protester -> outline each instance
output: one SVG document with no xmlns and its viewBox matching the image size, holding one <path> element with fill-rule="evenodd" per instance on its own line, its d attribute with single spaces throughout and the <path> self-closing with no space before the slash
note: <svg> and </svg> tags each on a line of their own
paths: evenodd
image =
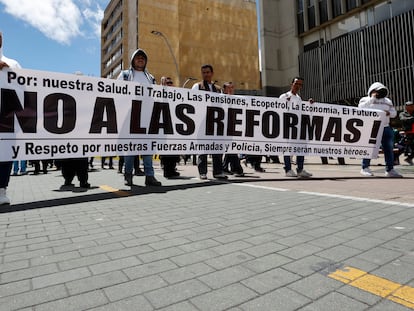
<svg viewBox="0 0 414 311">
<path fill-rule="evenodd" d="M 414 151 L 414 133 L 413 129 L 414 121 L 414 105 L 413 101 L 407 101 L 405 104 L 405 110 L 399 114 L 399 118 L 402 122 L 402 125 L 405 132 L 405 155 L 407 156 L 404 161 L 408 163 L 409 165 L 413 165 Z"/>
<path fill-rule="evenodd" d="M 109 161 L 108 166 L 109 164 L 109 169 L 114 169 L 113 164 L 113 156 L 107 156 L 109 157 L 103 156 L 101 158 L 101 168 L 104 169 L 105 169 L 105 165 L 107 165 L 106 161 L 107 157 Z"/>
<path fill-rule="evenodd" d="M 118 80 L 134 81 L 143 85 L 148 85 L 155 84 L 155 78 L 150 74 L 146 68 L 148 60 L 148 57 L 144 50 L 138 48 L 131 56 L 131 65 L 130 69 L 122 71 L 118 77 Z M 155 179 L 153 166 L 152 155 L 142 155 L 143 160 L 145 179 L 145 185 L 150 186 L 161 186 L 161 182 Z M 129 155 L 124 157 L 125 169 L 124 177 L 125 179 L 126 185 L 131 186 L 133 185 L 133 172 L 135 155 Z"/>
<path fill-rule="evenodd" d="M 13 161 L 7 161 L 5 162 L 0 162 L 0 205 L 5 205 L 10 204 L 10 200 L 5 193 L 9 183 L 10 177 Z M 8 68 L 12 69 L 21 68 L 20 64 L 15 60 L 7 57 L 3 55 L 3 48 L 2 50 L 3 42 L 3 35 L 0 30 L 0 70 L 7 69 Z"/>
<path fill-rule="evenodd" d="M 393 152 L 394 142 L 394 133 L 392 128 L 389 124 L 390 118 L 394 118 L 397 114 L 392 102 L 387 96 L 389 92 L 387 88 L 381 82 L 375 82 L 368 88 L 368 96 L 361 98 L 358 107 L 361 108 L 366 108 L 380 110 L 384 111 L 386 114 L 386 119 L 382 136 L 381 143 L 384 155 L 386 167 L 385 176 L 388 177 L 402 177 L 402 175 L 394 169 L 394 156 Z M 370 159 L 362 159 L 362 167 L 360 173 L 364 176 L 374 176 L 370 168 Z"/>
<path fill-rule="evenodd" d="M 80 188 L 88 189 L 92 186 L 88 183 L 88 158 L 69 158 L 67 159 L 61 159 L 61 167 L 62 175 L 64 178 L 64 185 L 61 186 L 61 190 L 71 190 L 75 185 L 71 183 L 76 175 L 80 184 Z"/>
<path fill-rule="evenodd" d="M 235 177 L 244 177 L 244 174 L 243 169 L 240 163 L 240 159 L 238 155 L 239 154 L 225 154 L 223 162 L 223 171 L 227 173 L 234 174 Z M 234 88 L 234 84 L 231 82 L 225 82 L 223 85 L 223 93 L 226 94 L 230 95 L 234 95 L 235 91 Z M 230 165 L 230 169 L 228 168 Z"/>
<path fill-rule="evenodd" d="M 308 178 L 313 175 L 305 170 L 304 169 L 304 156 L 298 155 L 296 156 L 297 172 L 295 173 L 292 169 L 291 157 L 288 155 L 284 157 L 284 166 L 286 177 L 297 177 Z M 300 77 L 295 77 L 292 81 L 290 91 L 280 95 L 279 99 L 285 101 L 297 103 L 299 106 L 302 102 L 302 100 L 298 93 L 302 87 L 304 79 Z M 313 103 L 313 99 L 309 99 L 309 103 Z"/>
<path fill-rule="evenodd" d="M 202 81 L 194 84 L 192 88 L 194 90 L 201 90 L 203 91 L 221 93 L 220 87 L 216 85 L 212 80 L 214 73 L 212 65 L 206 64 L 201 67 Z M 222 154 L 212 154 L 213 166 L 213 177 L 217 179 L 227 179 L 227 176 L 224 174 L 222 164 Z M 208 163 L 207 154 L 203 154 L 198 156 L 198 168 L 200 179 L 207 180 L 207 169 Z"/>
<path fill-rule="evenodd" d="M 163 169 L 164 175 L 164 177 L 170 179 L 179 177 L 180 175 L 176 168 L 177 164 L 180 160 L 180 156 L 178 155 L 161 155 L 160 157 L 161 165 Z M 169 77 L 162 76 L 160 80 L 161 81 L 161 85 L 166 86 L 174 86 L 173 80 Z"/>
</svg>

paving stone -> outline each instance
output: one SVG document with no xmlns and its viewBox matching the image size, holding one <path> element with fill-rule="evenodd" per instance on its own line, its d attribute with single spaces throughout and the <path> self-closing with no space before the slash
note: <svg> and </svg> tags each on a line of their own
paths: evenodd
<svg viewBox="0 0 414 311">
<path fill-rule="evenodd" d="M 203 240 L 194 242 L 187 244 L 179 246 L 179 248 L 186 252 L 192 252 L 210 248 L 216 246 L 220 245 L 220 243 L 212 239 L 206 239 L 208 240 Z"/>
<path fill-rule="evenodd" d="M 313 300 L 320 298 L 322 296 L 343 286 L 343 283 L 330 278 L 324 275 L 316 273 L 309 276 L 296 281 L 288 285 L 287 287 Z"/>
<path fill-rule="evenodd" d="M 156 309 L 159 311 L 200 311 L 200 310 L 190 303 L 186 301 L 184 302 L 179 303 L 160 309 Z"/>
<path fill-rule="evenodd" d="M 161 273 L 160 276 L 169 283 L 171 284 L 180 282 L 210 273 L 214 272 L 215 270 L 209 266 L 203 263 L 196 263 L 196 264 L 185 266 L 181 268 L 176 269 Z"/>
<path fill-rule="evenodd" d="M 137 257 L 145 263 L 147 263 L 161 260 L 162 259 L 168 258 L 182 254 L 185 251 L 183 251 L 177 247 L 171 247 L 169 248 L 163 249 L 156 251 L 148 253 L 138 255 Z"/>
<path fill-rule="evenodd" d="M 84 278 L 79 280 L 71 281 L 66 283 L 66 286 L 71 296 L 72 295 L 79 294 L 85 292 L 103 288 L 129 281 L 125 274 L 120 271 L 114 271 L 107 273 L 93 276 Z"/>
<path fill-rule="evenodd" d="M 245 280 L 241 281 L 241 283 L 259 293 L 262 294 L 269 292 L 282 286 L 286 285 L 295 281 L 301 278 L 299 275 L 289 272 L 281 268 L 277 268 L 254 276 L 253 276 Z"/>
<path fill-rule="evenodd" d="M 98 254 L 96 255 L 95 255 L 84 257 L 69 260 L 60 262 L 59 261 L 58 265 L 61 270 L 67 270 L 74 269 L 80 267 L 98 264 L 98 263 L 107 262 L 110 260 L 107 255 L 103 254 Z"/>
<path fill-rule="evenodd" d="M 368 305 L 346 296 L 339 293 L 333 292 L 308 305 L 300 310 L 307 311 L 333 311 L 331 310 L 339 311 L 343 311 L 354 310 L 352 311 L 366 310 L 368 307 Z"/>
<path fill-rule="evenodd" d="M 368 292 L 352 286 L 345 285 L 340 288 L 336 290 L 337 292 L 361 302 L 362 302 L 368 305 L 372 306 L 379 302 L 383 298 L 379 296 L 372 294 Z"/>
<path fill-rule="evenodd" d="M 7 263 L 4 263 L 0 264 L 0 273 L 8 272 L 10 271 L 23 269 L 29 267 L 29 260 L 22 260 L 20 261 L 15 261 Z"/>
<path fill-rule="evenodd" d="M 276 268 L 292 261 L 292 259 L 276 254 L 271 254 L 261 257 L 242 263 L 242 266 L 246 267 L 251 270 L 257 273 L 260 273 Z"/>
<path fill-rule="evenodd" d="M 279 252 L 277 252 L 281 255 L 294 259 L 299 259 L 316 253 L 322 250 L 323 250 L 323 248 L 316 246 L 310 245 L 312 244 L 306 243 L 308 244 L 303 244 L 294 246 L 289 248 L 287 248 Z"/>
<path fill-rule="evenodd" d="M 122 258 L 105 262 L 92 265 L 89 266 L 89 268 L 92 272 L 94 274 L 100 274 L 108 272 L 122 269 L 134 266 L 138 266 L 142 263 L 137 257 L 133 256 L 130 257 Z"/>
<path fill-rule="evenodd" d="M 159 308 L 163 307 L 182 301 L 186 300 L 192 297 L 197 296 L 211 290 L 205 285 L 197 280 L 189 280 L 184 282 L 176 284 L 161 288 L 157 290 L 145 294 L 146 297 L 151 303 L 155 308 Z"/>
<path fill-rule="evenodd" d="M 237 251 L 246 249 L 252 246 L 252 245 L 243 241 L 236 241 L 234 242 L 233 242 L 217 246 L 216 247 L 212 247 L 210 250 L 220 255 L 222 255 Z"/>
<path fill-rule="evenodd" d="M 32 284 L 34 289 L 36 289 L 67 282 L 72 280 L 81 279 L 87 277 L 91 275 L 90 271 L 86 268 L 79 268 L 60 272 L 53 273 L 47 275 L 39 276 L 32 278 Z"/>
<path fill-rule="evenodd" d="M 74 243 L 57 246 L 53 247 L 53 253 L 57 254 L 58 253 L 68 252 L 81 249 L 86 248 L 97 246 L 97 243 L 94 241 L 83 241 L 85 242 Z"/>
<path fill-rule="evenodd" d="M 237 265 L 244 262 L 248 261 L 254 258 L 253 256 L 240 252 L 237 252 L 233 253 L 221 256 L 206 260 L 205 263 L 218 270 Z"/>
<path fill-rule="evenodd" d="M 397 283 L 404 284 L 414 279 L 414 265 L 398 260 L 389 263 L 381 266 L 377 269 L 371 272 L 375 275 L 392 281 Z"/>
<path fill-rule="evenodd" d="M 32 266 L 41 265 L 63 261 L 73 259 L 81 257 L 80 256 L 79 252 L 75 251 L 71 252 L 69 252 L 43 256 L 30 259 L 30 262 Z"/>
<path fill-rule="evenodd" d="M 342 245 L 340 245 L 322 251 L 315 254 L 315 255 L 339 262 L 351 257 L 358 255 L 363 252 L 361 250 L 354 248 Z"/>
<path fill-rule="evenodd" d="M 197 251 L 196 251 L 177 256 L 172 257 L 171 260 L 175 263 L 180 266 L 184 266 L 192 264 L 220 256 L 217 253 L 212 251 L 213 250 L 208 249 L 204 250 L 205 249 Z"/>
<path fill-rule="evenodd" d="M 140 278 L 151 275 L 160 273 L 165 271 L 172 270 L 178 268 L 178 266 L 170 260 L 166 259 L 165 259 L 163 260 L 162 260 L 129 268 L 123 270 L 130 279 L 135 279 Z"/>
<path fill-rule="evenodd" d="M 168 284 L 158 276 L 150 276 L 144 278 L 138 279 L 120 284 L 107 287 L 103 289 L 106 295 L 112 302 L 126 298 L 135 296 L 153 290 L 163 287 Z"/>
<path fill-rule="evenodd" d="M 269 242 L 267 243 L 266 243 L 254 246 L 243 250 L 243 252 L 251 255 L 257 257 L 261 257 L 269 254 L 278 252 L 286 248 L 284 245 L 273 242 Z"/>
<path fill-rule="evenodd" d="M 41 304 L 35 307 L 35 311 L 54 311 L 58 310 L 73 311 L 85 310 L 94 307 L 107 303 L 108 301 L 102 291 L 93 291 L 90 292 L 61 299 L 50 302 L 43 304 Z"/>
<path fill-rule="evenodd" d="M 363 237 L 360 237 L 345 243 L 343 245 L 351 247 L 358 249 L 365 250 L 378 246 L 384 243 L 384 240 L 366 236 L 361 236 Z"/>
<path fill-rule="evenodd" d="M 371 311 L 412 311 L 412 308 L 409 308 L 399 304 L 393 302 L 389 300 L 382 300 L 376 305 L 369 309 Z"/>
<path fill-rule="evenodd" d="M 376 247 L 374 248 L 369 250 L 357 256 L 356 258 L 360 258 L 373 263 L 380 265 L 387 263 L 403 255 L 401 254 L 403 253 L 384 248 L 382 247 Z"/>
<path fill-rule="evenodd" d="M 52 250 L 50 249 L 41 249 L 39 250 L 29 251 L 22 253 L 18 253 L 14 254 L 6 255 L 3 257 L 3 261 L 6 262 L 18 261 L 21 260 L 34 258 L 42 256 L 50 255 L 52 254 Z"/>
<path fill-rule="evenodd" d="M 150 303 L 144 297 L 140 295 L 141 296 L 136 296 L 107 304 L 106 305 L 91 309 L 87 309 L 90 311 L 138 311 L 136 310 L 143 311 L 151 311 L 155 309 L 150 305 Z M 185 309 L 182 310 L 185 311 Z"/>
<path fill-rule="evenodd" d="M 52 301 L 68 296 L 64 285 L 58 285 L 54 286 L 40 289 L 14 295 L 0 298 L 0 310 L 15 310 L 40 304 L 45 302 Z"/>
<path fill-rule="evenodd" d="M 326 263 L 327 259 L 312 255 L 286 264 L 282 266 L 285 269 L 296 274 L 298 274 L 302 276 L 307 276 L 312 274 L 318 271 L 318 270 L 314 268 L 317 267 L 322 263 Z"/>
<path fill-rule="evenodd" d="M 175 238 L 173 238 L 168 240 L 164 240 L 152 243 L 150 243 L 147 245 L 155 250 L 158 250 L 168 248 L 175 246 L 182 245 L 188 243 L 192 242 L 191 241 L 185 238 L 179 237 Z"/>
<path fill-rule="evenodd" d="M 105 253 L 110 252 L 116 250 L 120 250 L 125 248 L 122 244 L 118 242 L 118 243 L 107 244 L 103 245 L 96 246 L 85 248 L 80 249 L 79 251 L 82 256 L 89 256 L 97 254 Z"/>
<path fill-rule="evenodd" d="M 214 311 L 225 310 L 229 308 L 234 307 L 257 296 L 255 292 L 247 288 L 240 284 L 234 284 L 229 286 L 212 291 L 203 295 L 201 295 L 190 300 L 195 306 L 201 310 L 206 311 Z"/>
<path fill-rule="evenodd" d="M 2 274 L 1 273 L 0 279 L 2 284 L 6 283 L 20 280 L 33 278 L 38 276 L 45 275 L 58 272 L 58 269 L 56 264 L 50 264 L 42 266 L 38 266 L 22 269 L 6 272 Z"/>
<path fill-rule="evenodd" d="M 209 286 L 211 288 L 216 289 L 238 282 L 244 279 L 246 279 L 254 274 L 252 271 L 239 265 L 222 270 L 210 273 L 206 275 L 199 277 L 198 279 Z"/>
<path fill-rule="evenodd" d="M 30 280 L 24 280 L 20 281 L 7 283 L 3 285 L 0 285 L 0 297 L 4 297 L 6 296 L 13 295 L 31 290 L 31 284 Z"/>
<path fill-rule="evenodd" d="M 287 288 L 281 288 L 261 296 L 248 302 L 241 305 L 240 308 L 244 311 L 270 311 L 281 310 L 285 311 L 296 310 L 300 307 L 310 302 L 311 300 Z"/>
</svg>

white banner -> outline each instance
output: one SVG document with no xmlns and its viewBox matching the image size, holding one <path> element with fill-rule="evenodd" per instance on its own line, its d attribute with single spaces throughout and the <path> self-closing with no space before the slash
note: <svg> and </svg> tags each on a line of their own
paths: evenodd
<svg viewBox="0 0 414 311">
<path fill-rule="evenodd" d="M 385 116 L 383 112 L 372 110 L 362 110 L 355 107 L 306 102 L 298 103 L 282 101 L 276 98 L 245 96 L 235 96 L 154 85 L 144 86 L 133 82 L 21 69 L 12 71 L 0 70 L 0 161 L 86 157 L 99 155 L 158 154 L 202 154 L 225 153 L 273 155 L 302 155 L 363 158 L 377 158 Z"/>
</svg>

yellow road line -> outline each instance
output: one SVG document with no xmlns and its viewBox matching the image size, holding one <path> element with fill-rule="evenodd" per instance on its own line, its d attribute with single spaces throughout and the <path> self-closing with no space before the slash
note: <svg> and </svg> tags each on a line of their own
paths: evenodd
<svg viewBox="0 0 414 311">
<path fill-rule="evenodd" d="M 367 273 L 367 272 L 351 267 L 345 267 L 345 268 L 336 270 L 336 271 L 328 275 L 329 277 L 365 291 L 405 306 L 414 310 L 414 288 L 407 286 L 373 275 Z"/>
<path fill-rule="evenodd" d="M 115 194 L 119 196 L 130 196 L 131 194 L 131 193 L 111 187 L 107 185 L 101 185 L 100 188 L 104 190 L 109 192 L 113 192 Z"/>
</svg>

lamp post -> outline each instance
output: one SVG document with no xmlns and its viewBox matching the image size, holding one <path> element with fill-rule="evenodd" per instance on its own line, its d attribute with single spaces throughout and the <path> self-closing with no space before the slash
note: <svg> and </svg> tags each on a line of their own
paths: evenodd
<svg viewBox="0 0 414 311">
<path fill-rule="evenodd" d="M 174 61 L 177 73 L 178 78 L 178 82 L 177 85 L 180 85 L 180 77 L 178 64 L 175 56 L 173 52 L 170 44 L 166 36 L 161 32 L 156 30 L 152 30 L 151 32 L 152 34 L 157 36 L 161 36 L 164 40 Z"/>
</svg>

